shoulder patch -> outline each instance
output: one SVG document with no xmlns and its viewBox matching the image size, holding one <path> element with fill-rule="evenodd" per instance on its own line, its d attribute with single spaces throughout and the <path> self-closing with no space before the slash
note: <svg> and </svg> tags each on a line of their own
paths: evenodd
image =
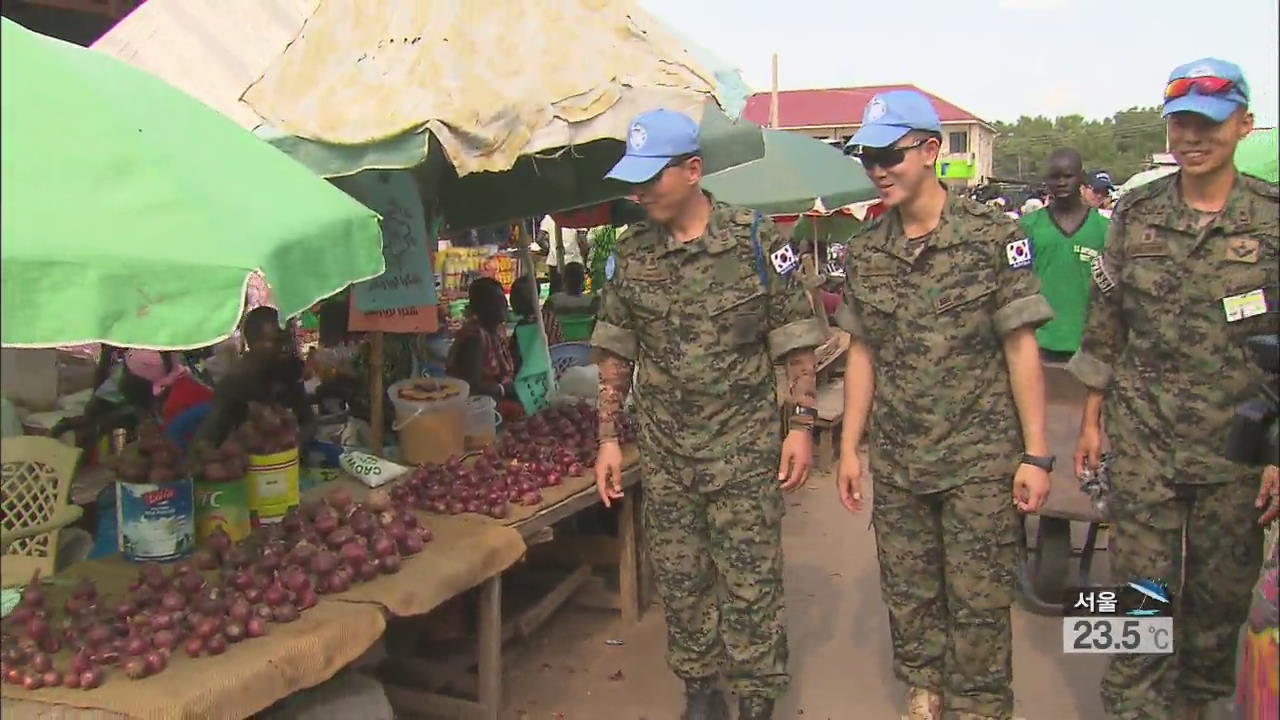
<svg viewBox="0 0 1280 720">
<path fill-rule="evenodd" d="M 1008 263 L 1008 267 L 1012 269 L 1022 269 L 1030 267 L 1033 261 L 1033 254 L 1031 244 L 1028 238 L 1022 237 L 1006 243 L 1006 258 Z"/>
<path fill-rule="evenodd" d="M 772 265 L 777 273 L 784 276 L 793 271 L 799 266 L 799 259 L 793 247 L 790 243 L 786 243 L 779 249 L 771 253 L 770 258 Z"/>
<path fill-rule="evenodd" d="M 617 257 L 616 253 L 611 253 L 606 260 L 604 269 L 606 280 L 612 280 L 615 275 L 617 266 Z"/>
<path fill-rule="evenodd" d="M 1099 256 L 1094 259 L 1091 264 L 1091 276 L 1095 284 L 1103 295 L 1109 295 L 1115 290 L 1115 283 L 1106 266 L 1103 257 Z"/>
</svg>

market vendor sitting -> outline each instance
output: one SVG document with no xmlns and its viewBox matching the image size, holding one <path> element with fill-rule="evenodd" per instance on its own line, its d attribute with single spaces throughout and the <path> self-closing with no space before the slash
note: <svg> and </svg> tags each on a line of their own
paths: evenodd
<svg viewBox="0 0 1280 720">
<path fill-rule="evenodd" d="M 480 277 L 469 285 L 467 318 L 462 326 L 455 334 L 447 363 L 447 375 L 468 382 L 472 396 L 485 395 L 498 401 L 498 409 L 506 418 L 519 406 L 514 389 L 515 366 L 505 332 L 507 301 L 501 285 L 491 278 Z"/>
<path fill-rule="evenodd" d="M 536 298 L 540 290 L 538 283 L 531 275 L 524 275 L 513 283 L 511 291 L 511 308 L 518 318 L 509 341 L 509 349 L 513 359 L 513 373 L 517 375 L 523 362 L 522 346 L 529 347 L 537 331 L 537 321 L 535 315 Z M 555 314 L 548 305 L 542 305 L 541 314 L 548 344 L 553 345 L 563 342 L 562 329 Z"/>
<path fill-rule="evenodd" d="M 238 358 L 214 389 L 214 396 L 208 416 L 197 433 L 197 438 L 220 445 L 232 431 L 246 420 L 249 401 L 273 404 L 290 409 L 296 416 L 299 427 L 299 444 L 303 446 L 311 437 L 315 428 L 315 418 L 303 385 L 303 362 L 294 353 L 292 340 L 280 326 L 277 310 L 266 306 L 260 306 L 250 311 L 244 318 L 242 331 L 247 347 L 246 352 Z"/>
<path fill-rule="evenodd" d="M 570 262 L 565 267 L 563 273 L 564 284 L 561 292 L 554 293 L 548 298 L 547 305 L 555 314 L 564 315 L 595 315 L 597 304 L 596 298 L 584 294 L 585 290 L 586 274 L 584 266 L 580 263 Z"/>
<path fill-rule="evenodd" d="M 168 352 L 163 353 L 151 350 L 131 350 L 126 354 L 125 363 L 129 376 L 146 382 L 151 401 L 147 406 L 161 419 L 161 426 L 169 437 L 180 447 L 185 447 L 191 440 L 208 410 L 213 397 L 213 390 L 195 377 L 180 354 Z"/>
</svg>

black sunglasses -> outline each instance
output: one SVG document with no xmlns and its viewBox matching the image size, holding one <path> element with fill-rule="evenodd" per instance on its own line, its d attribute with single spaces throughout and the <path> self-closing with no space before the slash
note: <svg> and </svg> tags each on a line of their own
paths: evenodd
<svg viewBox="0 0 1280 720">
<path fill-rule="evenodd" d="M 905 146 L 893 146 L 882 148 L 872 148 L 865 146 L 852 146 L 846 153 L 860 161 L 865 169 L 877 166 L 887 169 L 897 166 L 903 162 L 908 151 L 922 146 L 935 139 L 930 137 Z"/>
</svg>

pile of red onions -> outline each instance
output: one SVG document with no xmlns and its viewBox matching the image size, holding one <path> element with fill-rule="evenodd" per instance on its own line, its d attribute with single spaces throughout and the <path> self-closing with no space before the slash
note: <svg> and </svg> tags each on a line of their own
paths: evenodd
<svg viewBox="0 0 1280 720">
<path fill-rule="evenodd" d="M 442 465 L 430 465 L 416 468 L 391 490 L 392 498 L 399 504 L 411 504 L 418 509 L 439 514 L 477 513 L 500 519 L 508 515 L 510 502 L 532 507 L 542 502 L 542 489 L 559 485 L 567 478 L 580 476 L 593 466 L 596 460 L 598 421 L 595 409 L 583 403 L 552 407 L 530 418 L 506 423 L 503 439 L 497 447 L 486 450 L 468 467 L 455 457 Z M 623 428 L 623 441 L 634 440 L 633 427 L 627 422 Z"/>
<path fill-rule="evenodd" d="M 74 588 L 56 622 L 36 576 L 25 589 L 19 606 L 0 624 L 0 678 L 30 689 L 54 686 L 91 689 L 103 684 L 108 668 L 115 667 L 134 680 L 164 671 L 174 651 L 193 657 L 223 654 L 231 645 L 268 634 L 269 623 L 290 623 L 318 602 L 320 595 L 344 592 L 353 585 L 400 571 L 403 557 L 418 553 L 432 536 L 409 510 L 393 511 L 388 493 L 374 489 L 364 503 L 356 503 L 347 489 L 335 489 L 321 502 L 309 503 L 289 513 L 280 524 L 261 527 L 239 544 L 218 529 L 192 559 L 174 564 L 169 571 L 154 563 L 142 566 L 123 599 L 108 600 L 87 580 Z M 54 669 L 52 657 L 65 649 L 74 653 L 66 669 Z"/>
</svg>

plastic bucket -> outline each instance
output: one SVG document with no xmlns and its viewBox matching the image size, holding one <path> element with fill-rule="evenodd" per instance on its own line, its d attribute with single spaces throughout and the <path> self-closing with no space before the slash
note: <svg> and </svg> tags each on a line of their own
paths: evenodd
<svg viewBox="0 0 1280 720">
<path fill-rule="evenodd" d="M 463 454 L 465 450 L 466 416 L 465 410 L 469 392 L 468 383 L 454 378 L 425 379 L 411 378 L 394 383 L 387 391 L 395 411 L 395 421 L 392 428 L 398 432 L 400 459 L 404 464 L 442 464 L 452 457 Z M 414 386 L 422 386 L 430 382 L 455 392 L 450 397 L 438 400 L 419 400 L 402 396 L 401 391 L 412 391 Z"/>
<path fill-rule="evenodd" d="M 194 486 L 196 507 L 195 516 L 197 541 L 203 543 L 216 529 L 220 528 L 234 541 L 239 541 L 247 537 L 251 529 L 251 515 L 245 477 L 233 481 L 223 482 L 197 481 Z"/>
<path fill-rule="evenodd" d="M 501 424 L 502 418 L 496 407 L 496 402 L 493 398 L 486 396 L 469 397 L 466 403 L 466 426 L 464 444 L 467 451 L 481 449 L 493 445 L 496 441 L 497 426 Z"/>
<path fill-rule="evenodd" d="M 253 527 L 279 522 L 288 511 L 300 503 L 299 472 L 299 450 L 295 447 L 286 451 L 265 455 L 249 454 L 247 473 L 244 479 L 251 523 Z"/>
<path fill-rule="evenodd" d="M 183 557 L 194 549 L 195 543 L 193 483 L 189 477 L 166 483 L 116 483 L 117 501 L 116 505 L 118 544 L 120 551 L 127 559 L 135 561 L 167 561 Z"/>
</svg>

